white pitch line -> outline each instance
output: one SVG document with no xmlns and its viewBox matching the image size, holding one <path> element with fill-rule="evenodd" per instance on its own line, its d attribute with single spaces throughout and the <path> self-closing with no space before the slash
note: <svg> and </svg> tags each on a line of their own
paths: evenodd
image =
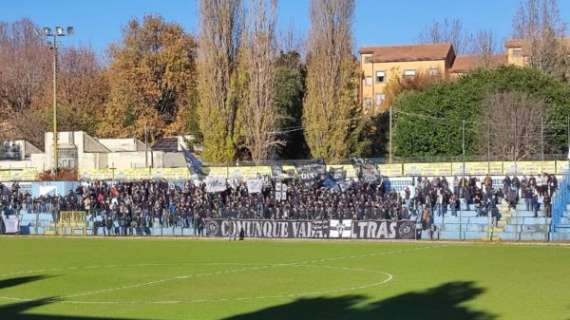
<svg viewBox="0 0 570 320">
<path fill-rule="evenodd" d="M 361 258 L 394 254 L 399 254 L 435 248 L 447 247 L 447 245 L 436 245 L 434 246 L 422 246 L 409 249 L 403 249 L 392 251 L 385 251 L 365 254 L 346 256 L 341 256 L 326 258 L 316 259 L 279 264 L 263 265 L 255 267 L 221 271 L 208 273 L 183 275 L 165 279 L 161 279 L 148 282 L 112 288 L 82 292 L 70 295 L 63 296 L 62 298 L 67 298 L 82 297 L 97 294 L 144 287 L 171 281 L 187 279 L 193 277 L 202 277 L 223 274 L 227 274 L 265 269 L 277 267 L 300 266 L 325 262 Z M 136 264 L 134 265 L 114 265 L 100 266 L 72 267 L 64 268 L 40 269 L 44 272 L 53 272 L 73 269 L 74 270 L 101 268 L 105 267 L 110 268 L 116 268 L 136 266 L 161 265 L 161 264 Z M 0 297 L 0 299 L 22 301 L 30 301 L 31 299 L 12 297 Z M 4 275 L 4 277 L 20 274 L 34 273 L 39 270 L 34 271 L 25 271 Z M 73 300 L 63 301 L 57 301 L 61 303 L 65 302 L 70 304 Z M 392 281 L 393 275 L 386 273 Z M 216 265 L 217 263 L 204 263 L 202 264 Z M 220 264 L 235 264 L 234 263 L 218 263 Z M 82 301 L 86 303 L 93 303 L 89 301 Z M 110 301 L 109 304 L 114 304 L 114 301 Z M 241 264 L 244 265 L 254 265 L 252 264 Z M 236 266 L 240 263 L 235 263 Z"/>
<path fill-rule="evenodd" d="M 114 264 L 110 265 L 99 265 L 77 266 L 57 268 L 41 269 L 12 272 L 12 273 L 1 274 L 1 279 L 6 279 L 10 277 L 28 274 L 40 273 L 49 272 L 51 273 L 65 271 L 88 270 L 95 269 L 134 268 L 141 267 L 164 266 L 196 265 L 239 265 L 244 266 L 259 265 L 263 265 L 259 263 L 245 263 L 223 262 L 214 263 L 204 262 L 183 262 L 179 263 L 157 264 L 144 263 L 142 264 L 130 264 L 118 265 Z"/>
<path fill-rule="evenodd" d="M 381 286 L 395 279 L 393 275 L 384 271 L 370 270 L 355 268 L 340 267 L 317 265 L 296 265 L 293 267 L 299 267 L 326 268 L 352 272 L 367 272 L 381 274 L 387 277 L 381 281 L 363 285 L 344 288 L 337 288 L 329 290 L 293 293 L 285 293 L 281 294 L 264 296 L 242 297 L 235 298 L 229 297 L 210 299 L 173 300 L 155 301 L 93 301 L 67 300 L 57 301 L 57 303 L 72 304 L 82 304 L 86 305 L 93 304 L 98 305 L 102 304 L 107 305 L 122 305 L 151 304 L 160 305 L 183 304 L 213 303 L 239 301 L 261 300 L 291 298 L 313 296 L 320 296 L 328 294 L 333 294 L 343 292 L 348 292 L 367 289 Z M 32 301 L 32 299 L 28 299 L 7 297 L 0 297 L 2 299 L 17 301 Z"/>
<path fill-rule="evenodd" d="M 389 254 L 398 254 L 431 248 L 438 248 L 443 246 L 433 246 L 429 247 L 418 247 L 411 249 L 405 249 L 394 251 L 383 252 L 349 256 L 327 258 L 301 261 L 289 263 L 278 264 L 274 264 L 262 266 L 232 270 L 222 271 L 208 273 L 181 275 L 164 279 L 124 286 L 90 291 L 69 295 L 63 296 L 63 298 L 70 298 L 81 297 L 129 289 L 141 288 L 176 280 L 187 279 L 193 277 L 215 276 L 215 275 L 236 273 L 248 271 L 253 271 L 277 267 L 282 267 L 312 264 L 333 261 L 375 256 Z"/>
</svg>

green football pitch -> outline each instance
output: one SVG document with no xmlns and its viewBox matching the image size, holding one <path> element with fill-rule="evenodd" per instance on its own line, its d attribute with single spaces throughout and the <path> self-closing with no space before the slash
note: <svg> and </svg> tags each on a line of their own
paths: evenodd
<svg viewBox="0 0 570 320">
<path fill-rule="evenodd" d="M 301 319 L 423 319 L 478 319 L 570 319 L 570 246 L 432 243 L 402 243 L 347 241 L 239 241 L 211 240 L 0 237 L 0 319 L 262 319 L 278 320 Z"/>
</svg>

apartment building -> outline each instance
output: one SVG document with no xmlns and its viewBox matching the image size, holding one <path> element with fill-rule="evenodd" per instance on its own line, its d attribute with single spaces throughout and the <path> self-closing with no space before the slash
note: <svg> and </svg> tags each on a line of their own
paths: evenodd
<svg viewBox="0 0 570 320">
<path fill-rule="evenodd" d="M 362 48 L 360 51 L 360 62 L 361 72 L 363 76 L 360 95 L 365 112 L 369 113 L 373 113 L 377 112 L 384 102 L 386 86 L 392 77 L 403 77 L 412 78 L 417 76 L 420 72 L 428 74 L 434 77 L 448 77 L 448 72 L 451 68 L 456 57 L 452 44 L 447 43 L 429 44 L 402 46 L 374 47 Z"/>
<path fill-rule="evenodd" d="M 480 67 L 496 67 L 507 64 L 522 66 L 528 65 L 528 46 L 525 41 L 515 39 L 505 42 L 505 53 L 483 58 L 479 56 L 457 56 L 451 43 L 426 44 L 397 46 L 367 47 L 360 49 L 360 68 L 362 77 L 359 94 L 361 103 L 366 113 L 378 113 L 386 98 L 385 91 L 386 86 L 393 77 L 414 78 L 420 73 L 439 79 L 455 79 Z"/>
</svg>

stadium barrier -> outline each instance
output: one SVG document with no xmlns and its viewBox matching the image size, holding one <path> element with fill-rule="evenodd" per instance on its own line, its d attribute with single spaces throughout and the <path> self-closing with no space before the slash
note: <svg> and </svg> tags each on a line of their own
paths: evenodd
<svg viewBox="0 0 570 320">
<path fill-rule="evenodd" d="M 509 161 L 447 162 L 378 164 L 377 168 L 384 177 L 426 176 L 441 176 L 468 175 L 472 176 L 491 175 L 536 175 L 543 172 L 553 173 L 559 175 L 568 173 L 568 161 L 562 160 L 560 161 Z M 192 177 L 186 166 L 177 168 L 140 168 L 118 169 L 109 168 L 101 169 L 79 169 L 79 180 L 136 180 L 155 179 L 178 180 L 187 180 Z M 238 176 L 249 178 L 259 175 L 271 175 L 271 166 L 265 165 L 258 166 L 216 166 L 206 167 L 210 175 L 227 177 Z M 39 176 L 39 170 L 31 168 L 17 169 L 0 170 L 0 181 L 37 181 Z M 340 164 L 336 165 L 330 165 L 326 167 L 341 167 L 347 172 L 347 177 L 352 178 L 356 176 L 356 169 L 351 165 Z M 283 171 L 296 170 L 294 165 L 282 165 Z"/>
<path fill-rule="evenodd" d="M 252 219 L 206 219 L 203 224 L 190 225 L 162 226 L 156 221 L 152 227 L 138 226 L 139 227 L 121 226 L 115 223 L 109 228 L 83 212 L 63 212 L 56 221 L 51 213 L 25 213 L 19 215 L 19 233 L 27 235 L 97 236 L 191 237 L 196 236 L 227 238 L 238 238 L 241 229 L 245 238 L 302 239 L 383 239 L 480 240 L 532 241 L 565 240 L 550 237 L 550 219 L 543 217 L 535 218 L 533 213 L 519 207 L 511 216 L 495 221 L 489 215 L 481 216 L 474 210 L 458 211 L 455 216 L 448 211 L 446 215 L 433 217 L 433 226 L 424 228 L 420 222 L 413 220 L 392 221 L 388 220 L 274 220 Z"/>
<path fill-rule="evenodd" d="M 378 164 L 377 168 L 384 177 L 438 176 L 455 176 L 468 175 L 473 176 L 496 175 L 500 176 L 509 175 L 536 175 L 544 172 L 562 175 L 568 171 L 568 161 L 492 161 L 488 162 L 449 162 L 427 163 L 410 163 Z M 80 170 L 79 175 L 82 180 L 139 180 L 160 178 L 170 180 L 185 180 L 191 177 L 187 168 L 136 168 L 118 170 L 106 169 Z M 213 176 L 220 176 L 224 177 L 241 176 L 245 178 L 252 178 L 258 175 L 271 175 L 271 166 L 232 166 L 224 167 L 208 167 L 209 174 Z M 345 164 L 338 165 L 327 165 L 327 169 L 332 167 L 337 168 L 342 167 L 349 179 L 357 176 L 354 166 Z M 294 165 L 282 165 L 283 171 L 296 170 Z"/>
<path fill-rule="evenodd" d="M 352 220 L 348 219 L 340 220 L 272 220 L 210 219 L 205 222 L 205 231 L 207 236 L 212 237 L 222 237 L 226 238 L 239 237 L 241 233 L 245 238 L 269 238 L 326 239 L 416 239 L 416 221 L 408 220 L 393 221 L 387 220 Z"/>
</svg>

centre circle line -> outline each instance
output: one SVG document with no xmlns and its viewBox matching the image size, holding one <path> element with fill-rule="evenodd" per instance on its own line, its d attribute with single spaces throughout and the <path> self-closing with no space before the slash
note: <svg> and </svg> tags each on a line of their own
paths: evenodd
<svg viewBox="0 0 570 320">
<path fill-rule="evenodd" d="M 28 271 L 24 271 L 3 275 L 3 278 L 19 274 L 26 274 L 40 272 L 53 272 L 67 270 L 75 270 L 105 268 L 126 268 L 136 266 L 161 266 L 187 264 L 222 265 L 244 265 L 249 266 L 256 265 L 254 267 L 197 274 L 181 275 L 174 277 L 165 279 L 161 279 L 148 282 L 112 288 L 83 292 L 62 296 L 63 299 L 70 298 L 87 296 L 96 294 L 149 286 L 175 280 L 187 279 L 193 277 L 209 276 L 223 274 L 227 274 L 278 267 L 295 266 L 306 266 L 313 264 L 316 266 L 331 268 L 333 266 L 321 265 L 317 263 L 341 260 L 362 258 L 394 254 L 400 254 L 436 248 L 448 247 L 448 245 L 436 245 L 432 246 L 420 246 L 415 248 L 376 252 L 358 255 L 342 256 L 307 260 L 288 263 L 283 263 L 266 265 L 249 263 L 245 264 L 228 262 L 224 263 L 189 263 L 167 264 L 154 264 L 112 265 L 59 268 L 43 269 Z M 123 301 L 94 301 L 58 300 L 57 303 L 116 304 L 129 304 L 129 302 Z M 348 288 L 348 291 L 352 291 L 381 285 L 391 281 L 394 277 L 392 274 L 381 271 L 377 272 L 387 275 L 387 279 L 377 283 L 363 286 Z M 179 301 L 178 300 L 158 302 L 166 304 L 179 303 L 192 303 L 216 301 L 216 299 L 205 300 L 203 299 L 197 299 L 189 302 Z M 31 301 L 34 299 L 0 296 L 0 299 L 18 301 Z M 236 301 L 245 300 L 271 298 L 276 298 L 277 296 L 259 297 L 255 297 L 235 298 Z M 329 291 L 321 291 L 314 294 L 324 294 L 329 293 Z M 348 271 L 358 271 L 358 269 L 344 268 Z M 291 296 L 291 294 L 279 295 L 279 297 Z M 152 301 L 144 301 L 143 303 L 158 303 Z M 370 270 L 360 270 L 364 272 L 375 272 Z M 301 293 L 301 295 L 306 295 L 306 293 Z M 334 289 L 332 292 L 339 291 Z"/>
</svg>

